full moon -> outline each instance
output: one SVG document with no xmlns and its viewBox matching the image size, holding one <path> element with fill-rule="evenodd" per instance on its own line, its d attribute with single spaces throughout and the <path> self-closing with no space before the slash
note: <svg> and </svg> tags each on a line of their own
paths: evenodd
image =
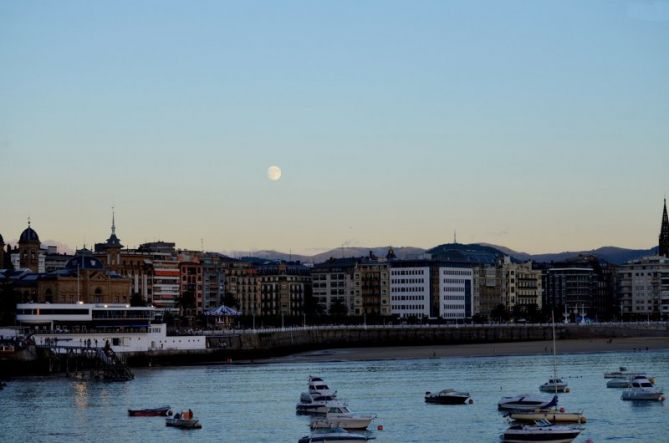
<svg viewBox="0 0 669 443">
<path fill-rule="evenodd" d="M 267 172 L 267 176 L 269 180 L 274 181 L 278 181 L 281 177 L 282 173 L 281 169 L 277 166 L 273 165 L 268 168 Z"/>
</svg>

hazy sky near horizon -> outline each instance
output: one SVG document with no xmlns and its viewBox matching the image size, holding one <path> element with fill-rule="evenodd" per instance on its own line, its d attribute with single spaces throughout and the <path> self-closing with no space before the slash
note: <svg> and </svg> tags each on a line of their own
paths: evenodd
<svg viewBox="0 0 669 443">
<path fill-rule="evenodd" d="M 0 232 L 6 241 L 18 238 L 29 215 L 40 236 L 76 247 L 108 238 L 112 204 L 116 207 L 117 233 L 127 247 L 158 239 L 176 242 L 178 247 L 214 250 L 276 249 L 310 254 L 338 246 L 431 246 L 452 241 L 454 229 L 460 242 L 490 242 L 529 252 L 590 249 L 605 245 L 645 248 L 658 243 L 662 199 L 669 189 L 669 1 L 279 1 L 275 2 L 177 1 L 28 1 L 0 2 Z M 283 169 L 281 181 L 269 182 L 265 170 L 274 163 Z"/>
</svg>

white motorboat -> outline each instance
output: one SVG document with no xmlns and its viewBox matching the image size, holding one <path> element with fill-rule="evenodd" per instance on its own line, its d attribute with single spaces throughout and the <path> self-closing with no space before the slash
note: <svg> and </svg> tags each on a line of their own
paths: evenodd
<svg viewBox="0 0 669 443">
<path fill-rule="evenodd" d="M 559 378 L 550 378 L 549 381 L 539 386 L 542 392 L 557 393 L 566 393 L 570 392 L 568 385 Z"/>
<path fill-rule="evenodd" d="M 304 392 L 300 395 L 300 399 L 296 406 L 296 412 L 299 414 L 314 414 L 319 415 L 327 413 L 329 407 L 342 406 L 346 406 L 343 402 L 337 400 L 329 396 L 322 396 L 318 394 L 312 394 L 308 392 Z"/>
<path fill-rule="evenodd" d="M 655 381 L 654 377 L 646 377 L 641 375 L 637 375 L 629 378 L 616 378 L 610 379 L 607 383 L 607 388 L 632 388 L 632 381 L 640 379 L 645 379 L 653 384 Z"/>
<path fill-rule="evenodd" d="M 523 394 L 518 396 L 508 397 L 502 397 L 498 404 L 498 409 L 510 411 L 534 411 L 538 409 L 548 409 L 556 406 L 558 402 L 558 396 L 554 395 L 552 399 L 547 399 L 544 397 L 528 394 Z"/>
<path fill-rule="evenodd" d="M 622 400 L 637 401 L 662 401 L 666 399 L 661 389 L 655 387 L 648 379 L 639 377 L 631 381 L 631 387 L 624 390 L 621 396 Z"/>
<path fill-rule="evenodd" d="M 350 433 L 342 429 L 331 429 L 324 431 L 314 431 L 311 435 L 302 437 L 298 441 L 298 443 L 352 443 L 365 442 L 373 438 L 373 437 L 364 434 Z"/>
<path fill-rule="evenodd" d="M 333 400 L 337 395 L 336 391 L 332 391 L 324 381 L 321 377 L 309 376 L 308 383 L 308 389 L 309 393 L 313 394 L 317 394 L 324 397 L 331 397 Z"/>
<path fill-rule="evenodd" d="M 445 389 L 437 393 L 425 392 L 425 402 L 429 403 L 446 404 L 469 404 L 474 403 L 469 393 L 455 391 L 454 389 Z"/>
<path fill-rule="evenodd" d="M 324 418 L 320 419 L 316 419 L 311 422 L 311 429 L 326 429 L 341 428 L 347 430 L 366 430 L 375 417 L 370 415 L 355 415 L 345 406 L 330 406 L 327 411 Z"/>
<path fill-rule="evenodd" d="M 539 421 L 534 425 L 513 425 L 506 430 L 503 436 L 503 441 L 509 443 L 541 442 L 560 443 L 570 443 L 581 433 L 582 429 L 577 427 L 560 425 L 553 425 L 549 422 L 545 421 Z"/>
</svg>

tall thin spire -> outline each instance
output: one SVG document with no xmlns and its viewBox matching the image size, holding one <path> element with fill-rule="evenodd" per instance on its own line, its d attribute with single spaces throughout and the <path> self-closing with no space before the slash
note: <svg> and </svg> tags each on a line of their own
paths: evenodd
<svg viewBox="0 0 669 443">
<path fill-rule="evenodd" d="M 667 211 L 666 200 L 665 196 L 664 202 L 663 213 L 662 217 L 661 230 L 659 237 L 659 242 L 658 255 L 662 256 L 669 257 L 669 217 Z"/>
<path fill-rule="evenodd" d="M 115 209 L 113 205 L 112 208 L 112 228 L 111 226 L 112 235 L 115 235 Z"/>
</svg>

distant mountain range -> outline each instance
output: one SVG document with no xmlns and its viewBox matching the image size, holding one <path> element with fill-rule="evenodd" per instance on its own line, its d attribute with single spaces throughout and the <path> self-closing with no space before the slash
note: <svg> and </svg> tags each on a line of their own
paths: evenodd
<svg viewBox="0 0 669 443">
<path fill-rule="evenodd" d="M 424 257 L 426 253 L 454 260 L 489 263 L 499 256 L 507 255 L 518 261 L 524 262 L 530 260 L 539 263 L 561 262 L 582 255 L 592 255 L 612 264 L 622 264 L 630 260 L 657 254 L 658 248 L 642 249 L 629 249 L 611 246 L 601 247 L 597 249 L 584 251 L 567 251 L 555 253 L 530 254 L 513 250 L 507 247 L 485 243 L 475 244 L 455 244 L 451 243 L 437 246 L 428 250 L 415 247 L 393 247 L 396 257 L 400 259 L 414 259 Z M 381 247 L 349 247 L 333 249 L 325 252 L 309 256 L 305 255 L 293 254 L 270 250 L 256 251 L 225 251 L 226 254 L 236 258 L 249 257 L 267 261 L 299 261 L 305 263 L 320 263 L 332 258 L 368 256 L 371 250 L 377 257 L 385 257 L 388 251 L 388 246 Z"/>
</svg>

